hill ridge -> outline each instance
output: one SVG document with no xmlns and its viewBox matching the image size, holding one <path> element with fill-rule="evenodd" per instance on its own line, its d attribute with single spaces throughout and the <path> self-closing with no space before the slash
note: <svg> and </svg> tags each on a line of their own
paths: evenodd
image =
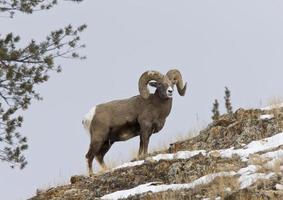
<svg viewBox="0 0 283 200">
<path fill-rule="evenodd" d="M 150 155 L 144 160 L 133 161 L 124 164 L 102 174 L 98 174 L 92 177 L 80 176 L 75 176 L 71 177 L 70 184 L 52 188 L 45 191 L 38 192 L 37 195 L 31 198 L 33 200 L 50 199 L 54 200 L 61 199 L 70 199 L 74 200 L 85 199 L 117 199 L 121 198 L 128 199 L 242 199 L 256 199 L 260 198 L 277 199 L 283 199 L 283 182 L 282 178 L 283 162 L 283 111 L 282 107 L 268 108 L 262 109 L 248 109 L 250 110 L 239 109 L 231 115 L 226 114 L 221 116 L 218 120 L 210 124 L 195 137 L 190 139 L 174 143 L 166 150 L 156 155 Z"/>
</svg>

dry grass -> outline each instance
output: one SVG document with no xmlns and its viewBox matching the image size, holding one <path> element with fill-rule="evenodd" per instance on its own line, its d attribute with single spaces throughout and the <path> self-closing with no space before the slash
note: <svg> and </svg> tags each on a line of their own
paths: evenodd
<svg viewBox="0 0 283 200">
<path fill-rule="evenodd" d="M 157 146 L 153 147 L 150 153 L 150 155 L 155 155 L 161 153 L 163 153 L 167 151 L 170 145 L 170 142 L 168 141 L 166 141 L 162 140 L 164 141 L 159 141 Z"/>
<path fill-rule="evenodd" d="M 190 200 L 197 199 L 203 199 L 207 198 L 214 199 L 218 197 L 222 199 L 224 199 L 226 195 L 232 191 L 234 191 L 238 190 L 239 186 L 239 185 L 238 181 L 236 177 L 216 177 L 211 183 L 197 186 L 192 189 L 184 190 L 177 190 L 175 191 L 169 190 L 165 192 L 156 193 L 152 194 L 148 194 L 139 199 L 146 200 L 181 200 L 186 199 Z"/>
<path fill-rule="evenodd" d="M 115 156 L 107 155 L 104 158 L 105 163 L 108 169 L 110 170 L 116 167 L 121 165 L 126 162 L 130 162 L 129 160 L 121 156 L 121 154 L 119 154 Z M 96 171 L 100 174 L 102 174 L 106 172 L 102 170 L 101 169 L 101 168 L 98 163 L 94 161 L 96 165 L 95 171 Z M 135 151 L 133 150 L 129 152 Z"/>
<path fill-rule="evenodd" d="M 252 154 L 254 155 L 250 155 L 249 158 L 249 164 L 255 165 L 262 166 L 268 161 L 268 159 L 258 154 Z"/>
<path fill-rule="evenodd" d="M 148 195 L 140 199 L 145 200 L 181 200 L 186 199 L 191 200 L 195 199 L 190 195 L 192 194 L 186 194 L 185 198 L 184 196 L 180 194 L 180 191 L 175 191 L 169 190 L 169 191 L 158 193 L 152 195 Z"/>
<path fill-rule="evenodd" d="M 174 135 L 170 137 L 166 140 L 163 140 L 159 141 L 157 145 L 150 150 L 150 156 L 153 156 L 162 153 L 166 153 L 168 150 L 170 146 L 170 144 L 175 143 L 180 141 L 184 141 L 194 137 L 198 135 L 199 134 L 199 130 L 197 129 L 191 129 L 185 134 L 183 134 L 179 133 Z M 132 152 L 131 155 L 132 160 L 137 160 L 138 158 L 138 152 L 137 150 L 135 151 L 130 151 Z"/>
<path fill-rule="evenodd" d="M 182 141 L 190 139 L 198 135 L 201 129 L 193 129 L 189 130 L 186 134 L 180 134 L 175 137 L 174 140 L 178 142 L 178 141 Z"/>
<path fill-rule="evenodd" d="M 214 199 L 217 197 L 221 197 L 221 199 L 224 199 L 225 196 L 232 191 L 235 191 L 239 189 L 239 183 L 237 178 L 233 176 L 227 176 L 223 177 L 219 177 L 215 178 L 213 182 L 207 186 L 207 192 L 208 196 L 210 199 Z"/>
<path fill-rule="evenodd" d="M 281 167 L 283 164 L 283 159 L 278 159 L 272 162 L 269 162 L 271 159 L 265 157 L 257 154 L 253 154 L 255 155 L 250 156 L 249 161 L 249 163 L 257 166 L 257 173 L 268 173 L 273 172 L 277 174 L 281 174 Z"/>
<path fill-rule="evenodd" d="M 273 109 L 278 109 L 283 101 L 283 98 L 279 96 L 275 96 L 271 98 L 267 101 L 268 106 L 272 107 L 270 108 Z"/>
<path fill-rule="evenodd" d="M 50 182 L 43 185 L 36 189 L 36 194 L 39 194 L 47 191 L 53 188 L 54 188 L 65 185 L 69 184 L 69 180 L 63 180 L 57 181 L 59 180 L 52 180 L 54 181 L 50 181 Z"/>
<path fill-rule="evenodd" d="M 268 102 L 268 106 L 270 106 L 271 110 L 270 109 L 269 114 L 273 115 L 277 126 L 278 127 L 282 130 L 279 131 L 282 131 L 283 129 L 283 125 L 282 112 L 282 108 L 281 106 L 283 102 L 283 98 L 279 97 L 272 97 Z"/>
<path fill-rule="evenodd" d="M 276 173 L 277 174 L 281 174 L 281 165 L 283 164 L 283 160 L 281 159 L 282 160 L 277 159 L 277 161 L 276 159 L 273 165 L 272 170 L 272 171 Z"/>
<path fill-rule="evenodd" d="M 131 152 L 130 155 L 131 160 L 138 160 L 138 150 L 137 149 L 133 149 L 129 152 Z"/>
</svg>

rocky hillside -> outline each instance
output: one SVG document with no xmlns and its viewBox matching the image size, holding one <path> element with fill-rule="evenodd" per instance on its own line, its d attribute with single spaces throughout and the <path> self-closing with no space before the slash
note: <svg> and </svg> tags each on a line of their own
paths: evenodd
<svg viewBox="0 0 283 200">
<path fill-rule="evenodd" d="M 212 199 L 283 199 L 283 181 L 282 177 L 283 163 L 283 108 L 278 106 L 262 109 L 255 109 L 249 110 L 239 109 L 232 115 L 224 115 L 211 124 L 196 137 L 170 145 L 166 151 L 151 155 L 144 160 L 138 160 L 126 163 L 102 174 L 95 175 L 94 177 L 78 176 L 71 177 L 70 184 L 52 188 L 45 191 L 39 191 L 31 200 L 70 200 L 105 199 L 124 199 L 135 200 L 142 199 L 146 200 L 155 199 L 201 199 L 205 200 Z"/>
</svg>

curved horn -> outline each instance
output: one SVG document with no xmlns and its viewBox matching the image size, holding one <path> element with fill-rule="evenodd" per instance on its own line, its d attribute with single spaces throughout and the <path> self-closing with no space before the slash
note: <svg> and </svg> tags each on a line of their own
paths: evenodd
<svg viewBox="0 0 283 200">
<path fill-rule="evenodd" d="M 155 80 L 155 81 L 159 82 L 165 77 L 160 72 L 156 71 L 147 71 L 143 73 L 140 78 L 139 81 L 138 85 L 140 94 L 144 99 L 147 99 L 149 97 L 149 93 L 150 93 L 148 88 L 147 85 L 151 80 Z"/>
<path fill-rule="evenodd" d="M 171 70 L 170 70 L 166 73 L 166 77 L 167 76 L 169 80 L 173 82 L 173 84 L 176 84 L 178 92 L 181 96 L 184 96 L 186 91 L 187 83 L 183 84 L 183 81 L 182 76 L 179 70 L 175 69 Z"/>
</svg>

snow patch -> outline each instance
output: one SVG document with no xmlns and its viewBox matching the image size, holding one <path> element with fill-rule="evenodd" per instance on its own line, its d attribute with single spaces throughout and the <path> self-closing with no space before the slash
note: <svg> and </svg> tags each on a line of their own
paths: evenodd
<svg viewBox="0 0 283 200">
<path fill-rule="evenodd" d="M 199 154 L 206 155 L 206 151 L 204 150 L 197 150 L 195 151 L 180 151 L 176 153 L 168 154 L 158 154 L 154 156 L 146 158 L 146 160 L 150 160 L 158 162 L 158 161 L 163 160 L 183 159 L 188 159 L 194 156 Z M 137 161 L 125 163 L 117 167 L 113 168 L 113 170 L 115 170 L 128 167 L 132 167 L 144 164 L 145 161 L 143 160 L 139 160 Z"/>
<path fill-rule="evenodd" d="M 277 190 L 283 190 L 283 185 L 281 184 L 276 184 L 275 186 Z"/>
<path fill-rule="evenodd" d="M 274 148 L 278 147 L 283 144 L 283 132 L 270 137 L 257 141 L 253 141 L 242 148 L 240 149 L 228 148 L 230 149 L 215 150 L 208 152 L 204 150 L 186 151 L 180 151 L 176 153 L 166 154 L 160 154 L 150 157 L 147 158 L 147 160 L 152 160 L 157 162 L 161 160 L 185 159 L 188 159 L 199 154 L 201 154 L 205 156 L 209 155 L 218 154 L 223 158 L 229 158 L 236 154 L 240 156 L 242 160 L 243 161 L 247 161 L 249 156 L 249 155 Z M 132 167 L 144 164 L 145 160 L 140 160 L 138 161 L 137 161 L 125 163 L 119 166 L 114 168 L 113 170 L 119 169 L 127 167 Z M 279 150 L 277 151 L 267 153 L 263 155 L 270 158 L 277 158 L 275 159 L 283 158 L 283 150 Z"/>
<path fill-rule="evenodd" d="M 181 159 L 188 159 L 199 154 L 206 155 L 206 151 L 204 150 L 197 150 L 195 151 L 180 151 L 174 154 L 159 154 L 157 155 L 152 157 L 153 160 L 158 162 L 158 161 L 162 160 L 166 160 Z"/>
<path fill-rule="evenodd" d="M 131 189 L 118 191 L 106 195 L 102 197 L 101 198 L 101 199 L 114 200 L 122 198 L 126 198 L 132 195 L 136 195 L 148 192 L 152 192 L 154 193 L 161 192 L 169 190 L 173 190 L 190 189 L 195 187 L 199 185 L 202 185 L 207 184 L 214 180 L 216 177 L 225 176 L 232 176 L 236 174 L 236 173 L 232 171 L 230 172 L 222 172 L 206 175 L 190 183 L 184 184 L 173 184 L 165 185 L 167 184 L 160 185 L 156 185 L 155 186 L 156 182 L 153 182 L 140 185 Z"/>
<path fill-rule="evenodd" d="M 238 180 L 240 184 L 240 188 L 242 189 L 246 188 L 250 186 L 258 180 L 261 179 L 268 179 L 275 175 L 273 172 L 268 174 L 260 173 L 256 173 L 256 165 L 248 165 L 250 166 L 240 169 L 237 173 L 233 171 L 227 172 L 222 172 L 210 174 L 201 177 L 197 179 L 190 183 L 180 184 L 164 184 L 158 185 L 161 183 L 156 182 L 152 182 L 140 185 L 131 189 L 118 191 L 103 196 L 101 199 L 114 200 L 122 198 L 127 198 L 132 195 L 136 195 L 149 192 L 155 193 L 162 192 L 169 190 L 173 190 L 173 191 L 185 189 L 192 189 L 196 187 L 196 186 L 209 184 L 211 182 L 216 178 L 219 177 L 231 176 L 240 175 Z M 275 188 L 283 189 L 283 185 L 279 185 Z M 227 188 L 227 191 L 232 190 Z"/>
<path fill-rule="evenodd" d="M 151 192 L 155 193 L 170 190 L 190 189 L 200 185 L 208 184 L 212 181 L 217 177 L 222 176 L 233 176 L 237 175 L 240 177 L 238 178 L 240 185 L 241 189 L 249 187 L 259 179 L 268 179 L 272 177 L 276 173 L 272 172 L 267 174 L 263 173 L 256 173 L 257 169 L 257 165 L 249 165 L 246 167 L 241 169 L 237 172 L 232 171 L 228 172 L 222 172 L 211 174 L 206 175 L 190 183 L 182 184 L 163 184 L 159 185 L 155 182 L 147 183 L 128 190 L 123 190 L 108 194 L 102 197 L 102 199 L 113 199 L 126 198 L 132 195 L 143 194 L 141 193 Z M 196 155 L 201 154 L 205 156 L 213 154 L 218 152 L 221 157 L 230 157 L 234 154 L 239 155 L 242 159 L 242 160 L 246 161 L 249 155 L 278 147 L 283 144 L 283 132 L 270 137 L 257 141 L 253 141 L 246 145 L 241 149 L 236 149 L 232 148 L 228 149 L 216 150 L 209 152 L 204 150 L 190 151 L 180 151 L 176 153 L 172 154 L 160 154 L 148 158 L 146 158 L 157 162 L 161 160 L 184 159 L 188 159 Z M 260 156 L 264 157 L 272 159 L 266 164 L 273 164 L 277 160 L 283 158 L 283 150 L 280 149 L 275 151 L 266 153 Z M 114 168 L 114 170 L 126 167 L 130 167 L 144 164 L 145 160 L 139 160 L 141 161 L 130 162 Z M 282 190 L 283 186 L 278 184 L 276 188 Z"/>
<path fill-rule="evenodd" d="M 138 161 L 137 161 L 125 163 L 117 167 L 113 168 L 113 170 L 124 168 L 128 167 L 132 167 L 136 166 L 141 165 L 145 162 L 144 160 L 140 160 Z"/>
<path fill-rule="evenodd" d="M 246 161 L 248 156 L 251 154 L 257 153 L 258 152 L 267 150 L 278 147 L 281 145 L 283 145 L 283 132 L 278 134 L 277 134 L 268 138 L 256 141 L 253 141 L 241 149 L 234 149 L 234 148 L 219 150 L 221 157 L 232 157 L 233 154 L 239 155 L 242 159 L 244 161 Z"/>
<path fill-rule="evenodd" d="M 127 198 L 132 195 L 136 195 L 144 193 L 151 192 L 155 193 L 162 192 L 169 190 L 175 190 L 173 191 L 184 189 L 192 189 L 197 186 L 209 184 L 211 182 L 217 177 L 232 176 L 239 175 L 238 181 L 239 181 L 241 189 L 247 188 L 260 179 L 269 179 L 276 174 L 272 172 L 267 174 L 261 173 L 256 173 L 257 167 L 254 165 L 250 165 L 240 169 L 237 173 L 233 171 L 227 172 L 222 172 L 211 174 L 206 175 L 201 177 L 190 183 L 180 184 L 165 184 L 157 185 L 161 183 L 154 182 L 143 184 L 138 186 L 131 189 L 118 191 L 106 195 L 100 198 L 103 199 L 114 200 L 122 198 Z M 278 185 L 275 187 L 279 190 L 283 189 L 283 185 Z M 227 188 L 227 191 L 232 190 Z"/>
<path fill-rule="evenodd" d="M 268 179 L 272 177 L 272 176 L 276 174 L 272 172 L 272 173 L 267 174 L 261 173 L 255 173 L 247 175 L 244 175 L 240 176 L 239 180 L 240 184 L 240 189 L 243 189 L 248 187 L 257 181 L 257 180 L 262 179 Z"/>
<path fill-rule="evenodd" d="M 241 176 L 239 178 L 240 187 L 241 189 L 249 187 L 251 185 L 257 181 L 257 180 L 262 179 L 268 179 L 274 175 L 274 173 L 265 174 L 263 173 L 256 173 L 257 167 L 254 165 L 248 165 L 250 166 L 241 169 L 236 173 Z"/>
<path fill-rule="evenodd" d="M 282 159 L 283 157 L 283 149 L 279 149 L 279 150 L 266 153 L 261 156 L 263 156 L 267 158 L 278 159 Z"/>
<path fill-rule="evenodd" d="M 265 120 L 271 119 L 275 117 L 274 116 L 273 114 L 264 114 L 266 115 L 262 115 L 261 114 L 260 119 Z"/>
<path fill-rule="evenodd" d="M 256 172 L 257 168 L 255 165 L 249 165 L 248 167 L 242 168 L 236 173 L 242 176 L 250 175 L 251 174 Z"/>
</svg>

